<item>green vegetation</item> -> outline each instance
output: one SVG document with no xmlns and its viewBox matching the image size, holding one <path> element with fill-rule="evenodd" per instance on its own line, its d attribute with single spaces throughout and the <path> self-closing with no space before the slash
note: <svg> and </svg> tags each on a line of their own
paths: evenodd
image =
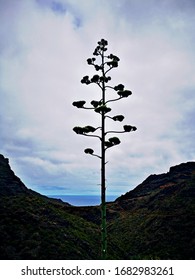
<svg viewBox="0 0 195 280">
<path fill-rule="evenodd" d="M 0 253 L 1 259 L 74 259 L 78 259 L 93 258 L 97 255 L 96 248 L 98 233 L 96 226 L 77 216 L 72 215 L 66 212 L 63 205 L 52 203 L 41 197 L 26 195 L 16 195 L 18 196 L 5 197 L 1 197 L 0 202 L 0 238 L 1 242 L 0 249 Z"/>
<path fill-rule="evenodd" d="M 165 174 L 149 176 L 145 181 L 136 188 L 111 203 L 107 203 L 108 259 L 195 259 L 195 186 L 195 163 L 187 163 L 179 166 Z M 100 231 L 101 218 L 99 206 L 89 207 L 75 207 L 54 199 L 50 199 L 26 188 L 10 168 L 7 161 L 5 165 L 5 159 L 0 157 L 0 259 L 67 259 L 101 259 L 100 241 L 101 229 Z"/>
</svg>

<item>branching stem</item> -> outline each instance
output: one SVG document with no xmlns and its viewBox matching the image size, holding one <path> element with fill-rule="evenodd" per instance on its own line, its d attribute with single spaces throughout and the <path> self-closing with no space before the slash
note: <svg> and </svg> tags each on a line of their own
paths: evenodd
<svg viewBox="0 0 195 280">
<path fill-rule="evenodd" d="M 114 68 L 118 67 L 119 58 L 113 54 L 105 55 L 107 48 L 108 42 L 102 38 L 98 43 L 93 55 L 98 57 L 99 55 L 100 61 L 99 65 L 96 63 L 96 59 L 95 57 L 87 59 L 88 64 L 93 65 L 96 71 L 101 71 L 100 77 L 99 75 L 94 75 L 90 80 L 88 76 L 84 76 L 81 82 L 87 85 L 94 83 L 98 85 L 101 90 L 101 101 L 92 100 L 90 104 L 94 107 L 85 107 L 84 105 L 86 102 L 82 100 L 80 101 L 73 102 L 73 106 L 80 108 L 89 110 L 93 110 L 97 113 L 101 115 L 101 126 L 96 128 L 91 126 L 81 127 L 78 126 L 72 129 L 77 133 L 84 136 L 98 138 L 101 143 L 101 155 L 94 154 L 93 149 L 89 148 L 85 149 L 85 153 L 96 157 L 101 160 L 101 255 L 102 259 L 107 259 L 107 237 L 106 214 L 106 172 L 105 167 L 107 163 L 105 154 L 107 149 L 119 144 L 121 140 L 116 137 L 109 138 L 107 142 L 105 138 L 107 134 L 114 133 L 123 133 L 137 130 L 135 127 L 128 125 L 123 126 L 124 131 L 106 131 L 106 123 L 105 125 L 106 118 L 110 118 L 114 121 L 123 121 L 124 117 L 123 115 L 119 115 L 111 117 L 106 114 L 112 110 L 106 106 L 108 103 L 117 101 L 132 94 L 131 91 L 125 90 L 123 84 L 118 84 L 117 86 L 113 87 L 108 84 L 111 79 L 107 74 L 109 72 Z M 114 98 L 109 100 L 106 99 L 106 89 L 110 89 L 114 90 L 119 97 Z M 87 134 L 90 133 L 94 133 L 98 129 L 100 129 L 100 136 L 93 134 Z"/>
</svg>

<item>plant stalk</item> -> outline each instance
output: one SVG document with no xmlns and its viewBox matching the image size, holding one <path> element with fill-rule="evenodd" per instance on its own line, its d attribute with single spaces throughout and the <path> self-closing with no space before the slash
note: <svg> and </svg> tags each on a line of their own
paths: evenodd
<svg viewBox="0 0 195 280">
<path fill-rule="evenodd" d="M 101 151 L 101 218 L 102 222 L 101 229 L 101 255 L 102 259 L 106 259 L 107 257 L 107 238 L 106 219 L 106 194 L 105 175 L 105 112 L 103 111 L 101 115 L 102 119 L 101 118 L 102 126 L 102 132 Z M 106 103 L 105 96 L 105 92 L 106 88 L 105 87 L 105 83 L 103 79 L 102 86 L 102 101 L 104 106 Z M 102 54 L 102 65 L 104 65 L 104 51 Z M 102 74 L 104 78 L 105 76 L 105 74 L 104 67 L 102 67 Z"/>
</svg>

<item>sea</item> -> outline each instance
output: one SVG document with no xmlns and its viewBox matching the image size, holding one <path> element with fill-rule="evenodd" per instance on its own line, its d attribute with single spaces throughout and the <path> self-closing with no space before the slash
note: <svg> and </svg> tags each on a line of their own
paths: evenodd
<svg viewBox="0 0 195 280">
<path fill-rule="evenodd" d="M 54 198 L 60 199 L 64 202 L 68 202 L 70 204 L 74 206 L 93 206 L 100 205 L 101 201 L 100 201 L 101 199 L 99 195 L 49 195 L 49 197 Z M 113 202 L 116 198 L 120 197 L 117 195 L 107 195 L 106 200 L 108 202 Z"/>
</svg>

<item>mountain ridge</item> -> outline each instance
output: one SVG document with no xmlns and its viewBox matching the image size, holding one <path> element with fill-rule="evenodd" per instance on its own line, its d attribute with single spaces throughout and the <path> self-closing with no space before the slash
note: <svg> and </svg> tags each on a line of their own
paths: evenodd
<svg viewBox="0 0 195 280">
<path fill-rule="evenodd" d="M 71 206 L 70 205 L 70 204 L 66 202 L 64 202 L 60 199 L 52 198 L 50 198 L 35 191 L 26 187 L 26 186 L 21 180 L 18 176 L 16 176 L 14 172 L 11 168 L 9 164 L 9 159 L 4 157 L 1 153 L 0 156 L 0 195 L 4 195 L 4 196 L 8 195 L 13 196 L 11 195 L 23 194 L 36 195 L 44 198 L 57 203 L 63 203 L 63 205 Z"/>
<path fill-rule="evenodd" d="M 13 194 L 21 192 L 26 192 L 27 190 L 27 188 L 23 183 L 20 178 L 15 175 L 15 174 L 11 169 L 9 165 L 9 160 L 2 155 L 0 153 L 0 178 L 1 182 L 0 187 L 0 195 Z"/>
<path fill-rule="evenodd" d="M 195 162 L 189 161 L 191 162 L 182 163 L 178 165 L 171 167 L 167 173 L 149 175 L 144 181 L 132 190 L 121 196 L 114 201 L 118 201 L 123 200 L 130 198 L 141 196 L 148 195 L 153 191 L 158 188 L 166 188 L 170 187 L 187 179 L 190 179 L 195 173 Z"/>
</svg>

